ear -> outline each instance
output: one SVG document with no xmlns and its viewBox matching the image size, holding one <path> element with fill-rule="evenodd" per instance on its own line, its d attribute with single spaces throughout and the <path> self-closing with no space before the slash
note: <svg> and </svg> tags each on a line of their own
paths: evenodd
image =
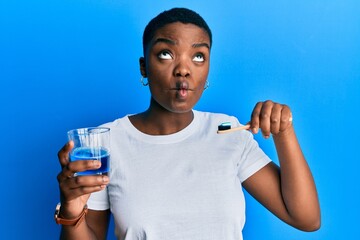
<svg viewBox="0 0 360 240">
<path fill-rule="evenodd" d="M 140 68 L 140 72 L 143 77 L 147 77 L 146 72 L 146 68 L 145 59 L 144 57 L 140 57 L 139 60 Z"/>
</svg>

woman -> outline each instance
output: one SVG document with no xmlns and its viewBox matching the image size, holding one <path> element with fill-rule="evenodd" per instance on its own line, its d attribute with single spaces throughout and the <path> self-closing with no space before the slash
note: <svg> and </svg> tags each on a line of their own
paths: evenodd
<svg viewBox="0 0 360 240">
<path fill-rule="evenodd" d="M 110 213 L 114 215 L 116 236 L 121 239 L 242 239 L 242 231 L 245 221 L 245 207 L 242 186 L 263 205 L 283 221 L 299 229 L 306 231 L 314 231 L 320 227 L 320 211 L 315 184 L 294 132 L 291 112 L 288 106 L 268 101 L 256 103 L 249 123 L 250 131 L 241 131 L 224 134 L 216 134 L 217 126 L 223 122 L 231 122 L 232 126 L 241 126 L 236 118 L 221 114 L 201 112 L 192 110 L 207 86 L 212 40 L 211 32 L 205 21 L 195 12 L 182 8 L 175 8 L 160 14 L 149 22 L 144 32 L 143 39 L 144 57 L 140 57 L 140 68 L 143 86 L 149 86 L 151 96 L 149 108 L 141 113 L 127 116 L 103 125 L 111 129 L 111 171 L 108 176 L 73 176 L 77 172 L 101 167 L 99 161 L 81 161 L 69 162 L 68 155 L 74 144 L 69 141 L 58 153 L 62 169 L 58 176 L 61 195 L 61 206 L 56 220 L 62 224 L 61 239 L 106 239 Z M 260 130 L 266 139 L 272 134 L 278 155 L 280 167 L 274 164 L 263 152 L 253 138 L 252 133 L 256 133 Z"/>
</svg>

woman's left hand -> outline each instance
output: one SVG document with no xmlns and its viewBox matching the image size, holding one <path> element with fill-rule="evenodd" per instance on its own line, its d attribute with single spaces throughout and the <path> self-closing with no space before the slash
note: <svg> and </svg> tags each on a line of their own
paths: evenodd
<svg viewBox="0 0 360 240">
<path fill-rule="evenodd" d="M 284 132 L 292 127 L 292 114 L 290 108 L 286 105 L 273 102 L 273 101 L 268 100 L 266 101 L 257 103 L 253 110 L 249 124 L 250 124 L 250 129 L 254 134 L 258 133 L 260 127 L 262 133 L 265 138 L 269 138 L 270 134 L 277 135 Z"/>
</svg>

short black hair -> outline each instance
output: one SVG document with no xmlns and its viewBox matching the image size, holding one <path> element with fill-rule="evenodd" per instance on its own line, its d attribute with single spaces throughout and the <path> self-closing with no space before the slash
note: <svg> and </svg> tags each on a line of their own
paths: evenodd
<svg viewBox="0 0 360 240">
<path fill-rule="evenodd" d="M 172 8 L 161 13 L 154 18 L 149 22 L 145 28 L 143 35 L 143 51 L 145 56 L 148 45 L 154 36 L 156 31 L 160 28 L 166 25 L 171 23 L 180 22 L 186 24 L 190 23 L 195 25 L 203 29 L 208 34 L 210 41 L 210 48 L 212 45 L 212 34 L 210 29 L 208 25 L 204 19 L 197 13 L 192 10 L 185 8 Z"/>
</svg>

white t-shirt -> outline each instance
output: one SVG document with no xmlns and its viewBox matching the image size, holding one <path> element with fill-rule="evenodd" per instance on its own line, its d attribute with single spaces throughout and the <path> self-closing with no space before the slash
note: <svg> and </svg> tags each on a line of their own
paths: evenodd
<svg viewBox="0 0 360 240">
<path fill-rule="evenodd" d="M 105 190 L 92 194 L 88 202 L 89 209 L 100 210 L 110 209 L 114 217 L 115 227 L 115 233 L 118 239 L 135 240 L 208 240 L 212 239 L 241 240 L 243 227 L 245 222 L 245 205 L 241 182 L 269 163 L 270 159 L 261 150 L 249 131 L 240 131 L 224 134 L 217 134 L 217 128 L 220 123 L 230 121 L 233 127 L 239 126 L 238 120 L 228 115 L 194 111 L 194 118 L 190 125 L 179 132 L 168 135 L 153 136 L 142 133 L 133 126 L 127 116 L 104 125 L 111 128 L 111 169 L 109 175 L 111 181 Z"/>
</svg>

